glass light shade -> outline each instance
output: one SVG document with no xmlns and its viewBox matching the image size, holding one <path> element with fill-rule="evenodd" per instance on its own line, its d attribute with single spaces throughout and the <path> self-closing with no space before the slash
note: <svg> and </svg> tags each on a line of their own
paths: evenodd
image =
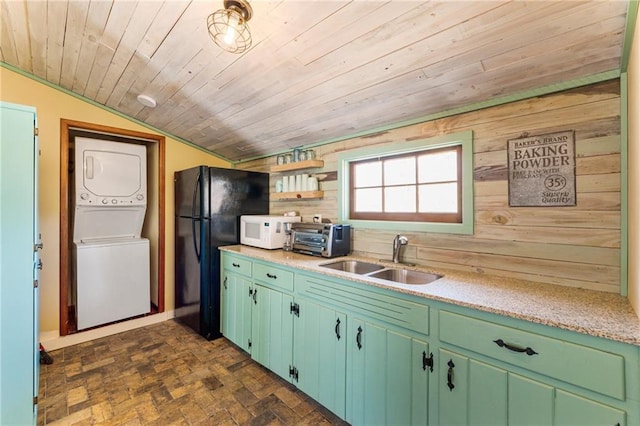
<svg viewBox="0 0 640 426">
<path fill-rule="evenodd" d="M 239 11 L 232 9 L 222 9 L 215 12 L 208 17 L 207 23 L 209 35 L 216 44 L 223 49 L 229 52 L 236 53 L 241 53 L 247 50 L 251 45 L 252 41 L 250 32 L 245 19 Z"/>
</svg>

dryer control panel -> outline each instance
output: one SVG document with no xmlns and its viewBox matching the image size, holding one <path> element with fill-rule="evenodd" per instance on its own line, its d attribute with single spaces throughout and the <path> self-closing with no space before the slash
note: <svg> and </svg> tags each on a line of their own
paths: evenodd
<svg viewBox="0 0 640 426">
<path fill-rule="evenodd" d="M 86 138 L 76 138 L 75 145 L 75 201 L 77 206 L 101 206 L 105 207 L 120 206 L 146 206 L 147 191 L 146 160 L 146 146 L 132 143 L 126 143 Z"/>
</svg>

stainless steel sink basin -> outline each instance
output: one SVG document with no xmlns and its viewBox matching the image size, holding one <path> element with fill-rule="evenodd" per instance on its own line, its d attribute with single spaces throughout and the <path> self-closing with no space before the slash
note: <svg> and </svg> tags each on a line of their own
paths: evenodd
<svg viewBox="0 0 640 426">
<path fill-rule="evenodd" d="M 443 277 L 440 275 L 417 271 L 401 269 L 393 269 L 389 268 L 368 274 L 367 276 L 394 282 L 413 285 L 421 285 L 430 283 Z"/>
<path fill-rule="evenodd" d="M 318 265 L 323 267 L 362 275 L 370 273 L 379 270 L 383 269 L 383 266 L 371 263 L 361 261 L 353 260 L 347 260 L 343 261 L 339 261 Z"/>
</svg>

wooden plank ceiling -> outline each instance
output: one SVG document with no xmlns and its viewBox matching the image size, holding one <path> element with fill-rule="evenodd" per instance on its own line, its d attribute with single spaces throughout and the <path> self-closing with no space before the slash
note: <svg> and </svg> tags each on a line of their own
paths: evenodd
<svg viewBox="0 0 640 426">
<path fill-rule="evenodd" d="M 207 15 L 222 7 L 222 0 L 201 1 L 57 0 L 1 0 L 1 61 L 235 161 L 283 151 L 474 103 L 620 68 L 627 7 L 626 1 L 364 1 L 304 0 L 252 1 L 254 16 L 249 22 L 254 43 L 250 50 L 241 55 L 224 52 L 209 39 L 206 26 Z M 157 108 L 146 108 L 135 100 L 140 93 L 157 99 Z"/>
</svg>

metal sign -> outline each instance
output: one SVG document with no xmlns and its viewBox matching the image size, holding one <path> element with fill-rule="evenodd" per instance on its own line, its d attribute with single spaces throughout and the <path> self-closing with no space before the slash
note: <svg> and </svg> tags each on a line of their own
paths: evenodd
<svg viewBox="0 0 640 426">
<path fill-rule="evenodd" d="M 561 132 L 508 140 L 509 200 L 509 206 L 576 206 L 575 176 L 575 144 L 573 131 Z"/>
</svg>

